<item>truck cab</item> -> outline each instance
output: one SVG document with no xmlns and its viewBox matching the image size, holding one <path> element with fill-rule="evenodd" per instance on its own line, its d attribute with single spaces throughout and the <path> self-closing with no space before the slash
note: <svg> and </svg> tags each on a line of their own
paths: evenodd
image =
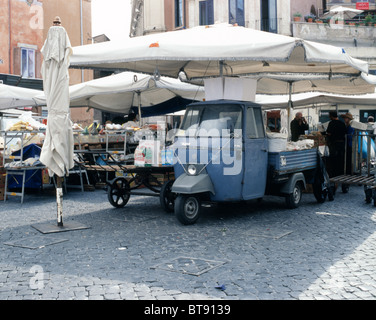
<svg viewBox="0 0 376 320">
<path fill-rule="evenodd" d="M 299 164 L 288 164 L 288 172 L 274 170 L 274 161 L 280 164 L 281 160 L 277 155 L 270 157 L 261 106 L 255 103 L 249 102 L 226 100 L 218 100 L 191 104 L 187 109 L 180 129 L 177 133 L 174 145 L 174 162 L 175 180 L 170 190 L 176 195 L 174 206 L 175 215 L 182 224 L 193 224 L 199 219 L 202 201 L 219 202 L 230 202 L 243 201 L 262 198 L 266 194 L 272 194 L 286 197 L 286 202 L 291 209 L 297 207 L 300 201 L 302 192 L 306 185 L 306 175 L 298 170 L 294 170 L 294 165 L 299 166 Z M 315 149 L 311 161 L 303 170 L 309 170 L 312 175 L 317 162 Z M 270 180 L 270 159 L 273 159 L 273 176 Z M 278 172 L 283 172 L 283 179 L 278 179 Z M 287 155 L 282 157 L 285 162 L 291 158 Z M 304 159 L 304 154 L 300 156 Z"/>
</svg>

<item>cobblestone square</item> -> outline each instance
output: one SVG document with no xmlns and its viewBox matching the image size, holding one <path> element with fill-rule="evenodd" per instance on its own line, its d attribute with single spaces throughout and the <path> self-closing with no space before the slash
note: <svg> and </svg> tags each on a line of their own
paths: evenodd
<svg viewBox="0 0 376 320">
<path fill-rule="evenodd" d="M 276 197 L 265 197 L 261 203 L 254 201 L 238 204 L 226 204 L 204 209 L 203 215 L 195 225 L 182 226 L 173 215 L 165 213 L 160 207 L 158 198 L 133 196 L 124 209 L 115 209 L 109 203 L 104 189 L 83 193 L 71 190 L 64 197 L 64 221 L 80 223 L 90 228 L 56 234 L 43 235 L 31 226 L 42 223 L 55 223 L 56 204 L 53 194 L 27 195 L 22 206 L 16 198 L 0 204 L 0 299 L 85 300 L 159 300 L 216 299 L 263 300 L 267 299 L 290 300 L 319 300 L 323 299 L 342 300 L 350 299 L 361 300 L 376 299 L 376 239 L 375 227 L 376 211 L 372 204 L 365 204 L 363 187 L 352 186 L 348 194 L 337 192 L 334 201 L 317 204 L 312 194 L 304 194 L 300 208 L 293 210 L 286 209 L 284 199 Z M 197 275 L 193 275 L 188 272 L 175 272 L 154 267 L 172 262 L 172 268 L 179 257 L 226 262 Z M 48 241 L 63 239 L 67 241 L 44 246 L 33 250 L 6 244 L 45 236 Z M 224 284 L 225 290 L 217 289 Z"/>
</svg>

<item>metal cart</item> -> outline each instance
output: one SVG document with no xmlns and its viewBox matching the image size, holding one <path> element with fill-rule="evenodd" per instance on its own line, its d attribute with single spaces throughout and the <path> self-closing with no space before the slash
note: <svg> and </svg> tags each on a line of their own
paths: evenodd
<svg viewBox="0 0 376 320">
<path fill-rule="evenodd" d="M 102 151 L 82 151 L 76 150 L 75 152 L 81 161 L 76 162 L 88 171 L 103 172 L 113 172 L 120 176 L 116 177 L 112 180 L 107 182 L 107 192 L 109 202 L 116 208 L 123 208 L 128 202 L 131 195 L 138 195 L 159 197 L 162 208 L 167 212 L 174 212 L 174 207 L 175 195 L 171 192 L 171 188 L 174 181 L 174 170 L 173 166 L 152 167 L 140 167 L 120 163 L 114 159 L 110 153 Z M 83 158 L 84 154 L 89 154 L 96 158 L 104 155 L 107 160 L 106 164 L 90 163 Z"/>
<path fill-rule="evenodd" d="M 374 145 L 375 135 L 367 132 L 357 130 L 352 138 L 352 150 L 348 150 L 346 140 L 345 161 L 345 168 L 346 170 L 347 159 L 346 154 L 351 151 L 351 174 L 346 174 L 330 178 L 331 183 L 341 184 L 343 193 L 347 193 L 350 185 L 364 185 L 365 197 L 367 203 L 374 202 L 374 206 L 376 206 L 376 191 L 375 168 L 375 158 L 372 151 Z"/>
</svg>

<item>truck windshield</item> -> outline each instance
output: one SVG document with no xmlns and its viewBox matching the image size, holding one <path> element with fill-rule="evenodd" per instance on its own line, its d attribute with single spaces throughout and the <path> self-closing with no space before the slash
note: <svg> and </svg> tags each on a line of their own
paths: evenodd
<svg viewBox="0 0 376 320">
<path fill-rule="evenodd" d="M 240 106 L 236 105 L 230 105 L 223 104 L 219 105 L 195 106 L 187 109 L 180 131 L 178 135 L 200 136 L 200 135 L 221 136 L 225 134 L 233 133 L 235 129 L 242 129 L 242 110 Z"/>
</svg>

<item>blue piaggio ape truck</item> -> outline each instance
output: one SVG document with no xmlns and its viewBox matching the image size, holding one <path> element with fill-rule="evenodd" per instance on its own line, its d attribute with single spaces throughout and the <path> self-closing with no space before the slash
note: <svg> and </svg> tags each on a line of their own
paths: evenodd
<svg viewBox="0 0 376 320">
<path fill-rule="evenodd" d="M 296 151 L 268 152 L 268 140 L 266 136 L 261 106 L 251 102 L 223 100 L 212 101 L 195 103 L 188 106 L 181 127 L 176 136 L 175 142 L 173 146 L 175 158 L 174 163 L 175 181 L 167 182 L 168 188 L 168 198 L 174 202 L 173 206 L 176 217 L 184 225 L 194 224 L 200 218 L 202 203 L 213 203 L 246 201 L 254 199 L 260 199 L 266 195 L 285 197 L 287 208 L 297 208 L 301 202 L 302 194 L 308 183 L 312 184 L 315 198 L 320 203 L 324 202 L 327 196 L 332 199 L 329 183 L 329 179 L 317 148 Z M 161 192 L 161 204 L 167 196 L 166 192 Z"/>
</svg>

